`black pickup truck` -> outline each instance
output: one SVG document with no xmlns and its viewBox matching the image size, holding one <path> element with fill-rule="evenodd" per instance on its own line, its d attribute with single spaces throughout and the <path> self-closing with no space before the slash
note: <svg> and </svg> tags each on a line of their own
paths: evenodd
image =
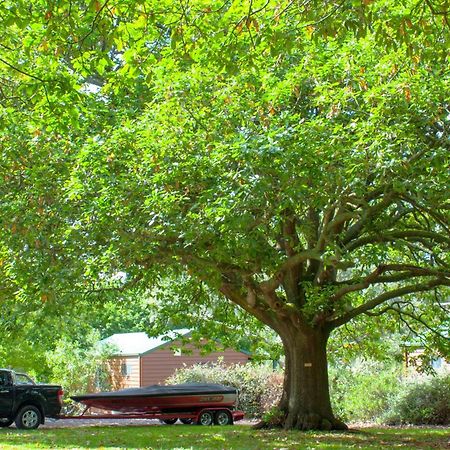
<svg viewBox="0 0 450 450">
<path fill-rule="evenodd" d="M 24 374 L 5 369 L 0 369 L 0 427 L 9 427 L 14 421 L 17 428 L 24 429 L 34 429 L 45 422 L 45 417 L 57 417 L 61 410 L 63 393 L 61 386 L 55 385 L 36 384 L 31 378 Z"/>
</svg>

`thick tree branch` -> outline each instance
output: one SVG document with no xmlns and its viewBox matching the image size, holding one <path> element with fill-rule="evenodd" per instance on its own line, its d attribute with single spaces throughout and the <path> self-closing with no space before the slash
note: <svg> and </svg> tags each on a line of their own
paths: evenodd
<svg viewBox="0 0 450 450">
<path fill-rule="evenodd" d="M 234 286 L 230 283 L 224 281 L 220 287 L 219 290 L 225 297 L 252 315 L 257 318 L 262 322 L 269 326 L 277 332 L 277 326 L 276 322 L 270 313 L 259 307 L 255 304 L 248 302 L 245 296 Z"/>
<path fill-rule="evenodd" d="M 368 312 L 364 313 L 370 316 L 378 316 L 384 314 L 385 312 L 392 311 L 396 313 L 400 316 L 404 315 L 414 320 L 424 326 L 428 330 L 440 338 L 440 339 L 447 340 L 448 338 L 432 327 L 425 321 L 420 317 L 411 312 L 405 310 L 401 308 L 401 302 L 396 302 L 391 305 L 384 308 L 381 311 L 372 313 L 368 311 Z"/>
<path fill-rule="evenodd" d="M 437 278 L 426 283 L 417 284 L 404 286 L 384 293 L 377 296 L 371 300 L 351 310 L 340 317 L 331 321 L 330 322 L 330 328 L 336 328 L 348 322 L 357 316 L 373 309 L 388 300 L 419 292 L 426 292 L 438 286 L 450 286 L 450 278 Z"/>
<path fill-rule="evenodd" d="M 310 207 L 308 210 L 306 221 L 307 219 L 307 228 L 308 226 L 307 232 L 305 235 L 309 249 L 317 248 L 317 243 L 319 238 L 320 218 L 319 211 L 314 208 Z"/>
<path fill-rule="evenodd" d="M 389 283 L 404 281 L 416 277 L 445 277 L 450 278 L 450 271 L 446 270 L 439 270 L 426 268 L 413 265 L 403 264 L 387 264 L 385 265 L 381 265 L 365 278 L 357 278 L 340 282 L 338 284 L 344 286 L 333 296 L 333 300 L 337 300 L 347 293 L 364 289 L 368 287 L 372 284 Z M 400 272 L 392 275 L 381 276 L 382 274 L 388 272 Z"/>
<path fill-rule="evenodd" d="M 281 245 L 285 252 L 288 257 L 294 256 L 299 248 L 299 240 L 296 229 L 296 220 L 294 216 L 287 211 L 286 212 L 286 216 L 281 225 L 282 231 L 282 240 Z"/>
<path fill-rule="evenodd" d="M 363 290 L 369 287 L 380 275 L 384 270 L 384 266 L 378 266 L 373 272 L 363 279 L 361 281 L 357 282 L 350 283 L 339 290 L 330 298 L 330 302 L 335 302 L 347 294 L 356 291 Z"/>
<path fill-rule="evenodd" d="M 328 223 L 324 228 L 318 240 L 317 247 L 320 250 L 325 250 L 326 246 L 330 239 L 341 231 L 345 223 L 352 219 L 356 219 L 360 217 L 359 213 L 352 211 L 343 211 L 337 213 L 335 218 Z"/>
<path fill-rule="evenodd" d="M 425 241 L 430 240 L 442 243 L 450 244 L 450 238 L 437 232 L 422 230 L 412 230 L 389 231 L 385 233 L 373 234 L 363 237 L 352 242 L 345 246 L 345 250 L 349 252 L 369 244 L 373 244 L 379 242 L 386 242 L 399 240 L 416 241 Z"/>
<path fill-rule="evenodd" d="M 301 307 L 304 301 L 300 284 L 301 277 L 304 273 L 304 263 L 301 263 L 297 266 L 287 270 L 283 280 L 283 286 L 285 290 L 288 302 Z M 282 236 L 280 244 L 288 257 L 294 257 L 301 247 L 296 228 L 296 220 L 294 215 L 290 211 L 286 211 L 286 217 L 281 224 L 282 232 Z"/>
<path fill-rule="evenodd" d="M 281 285 L 284 276 L 286 272 L 290 269 L 294 268 L 308 260 L 316 260 L 320 261 L 320 254 L 315 250 L 305 250 L 287 259 L 279 268 L 271 279 L 264 281 L 260 283 L 260 288 L 264 291 L 274 291 Z"/>
<path fill-rule="evenodd" d="M 445 216 L 444 216 L 437 211 L 429 208 L 418 203 L 415 199 L 408 195 L 402 193 L 401 198 L 408 203 L 417 210 L 429 215 L 441 226 L 445 229 L 447 233 L 450 233 L 450 229 L 448 225 L 448 221 Z"/>
<path fill-rule="evenodd" d="M 361 212 L 361 219 L 351 226 L 347 230 L 341 242 L 344 246 L 360 235 L 365 226 L 377 216 L 381 212 L 385 211 L 388 206 L 391 205 L 395 198 L 394 192 L 388 192 L 390 193 L 385 193 L 383 198 L 377 203 L 375 205 L 369 206 Z M 370 196 L 364 199 L 367 202 L 371 201 L 379 197 L 384 190 L 382 191 L 378 190 L 373 191 Z"/>
</svg>

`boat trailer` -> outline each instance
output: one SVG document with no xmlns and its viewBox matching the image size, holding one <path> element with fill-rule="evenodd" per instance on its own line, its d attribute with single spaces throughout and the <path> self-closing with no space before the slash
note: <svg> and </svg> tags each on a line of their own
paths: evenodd
<svg viewBox="0 0 450 450">
<path fill-rule="evenodd" d="M 163 412 L 159 411 L 140 413 L 119 413 L 97 414 L 87 414 L 91 407 L 87 406 L 81 414 L 77 415 L 60 415 L 56 418 L 60 420 L 69 419 L 115 419 L 149 419 L 158 420 L 166 424 L 175 424 L 178 419 L 185 424 L 212 425 L 231 425 L 236 421 L 244 419 L 244 412 L 237 410 L 232 410 L 228 408 L 197 408 L 194 410 L 186 412 Z"/>
</svg>

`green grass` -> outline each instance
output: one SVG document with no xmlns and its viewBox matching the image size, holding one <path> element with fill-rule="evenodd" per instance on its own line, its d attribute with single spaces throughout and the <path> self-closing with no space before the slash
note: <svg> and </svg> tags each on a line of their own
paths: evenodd
<svg viewBox="0 0 450 450">
<path fill-rule="evenodd" d="M 450 430 L 443 428 L 367 428 L 345 432 L 286 432 L 278 430 L 254 430 L 247 426 L 213 427 L 187 426 L 134 426 L 92 426 L 73 428 L 41 428 L 32 432 L 13 429 L 0 429 L 0 449 L 5 450 L 60 449 L 175 449 L 293 449 L 394 449 L 448 449 Z"/>
</svg>

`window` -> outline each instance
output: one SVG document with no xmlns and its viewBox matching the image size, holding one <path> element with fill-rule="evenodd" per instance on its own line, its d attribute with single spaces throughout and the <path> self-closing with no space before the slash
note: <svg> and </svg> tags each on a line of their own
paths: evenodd
<svg viewBox="0 0 450 450">
<path fill-rule="evenodd" d="M 121 365 L 121 372 L 122 376 L 130 376 L 132 373 L 132 365 L 128 362 L 123 362 Z"/>
<path fill-rule="evenodd" d="M 33 385 L 35 384 L 33 380 L 28 376 L 25 374 L 20 373 L 16 373 L 15 376 L 15 382 L 16 384 L 29 385 L 29 384 Z"/>
<path fill-rule="evenodd" d="M 10 386 L 11 384 L 11 377 L 9 372 L 0 372 L 0 386 Z"/>
</svg>

